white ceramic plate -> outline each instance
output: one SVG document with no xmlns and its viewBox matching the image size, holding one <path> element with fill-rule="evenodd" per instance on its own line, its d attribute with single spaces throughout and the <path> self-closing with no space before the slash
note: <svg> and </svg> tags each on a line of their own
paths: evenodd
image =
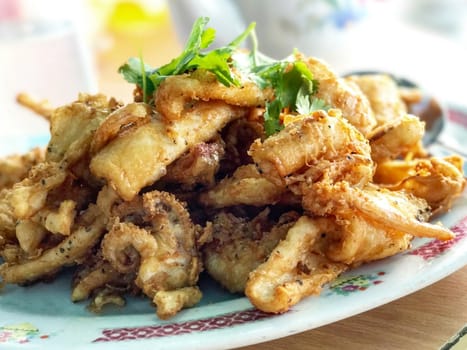
<svg viewBox="0 0 467 350">
<path fill-rule="evenodd" d="M 456 238 L 447 242 L 419 239 L 414 240 L 412 249 L 399 255 L 363 266 L 346 273 L 324 289 L 320 297 L 310 297 L 282 315 L 270 315 L 254 310 L 246 298 L 228 294 L 205 276 L 200 280 L 204 296 L 200 305 L 183 311 L 169 321 L 158 320 L 148 299 L 129 299 L 126 308 L 107 308 L 104 313 L 97 316 L 87 311 L 85 303 L 71 304 L 70 299 L 70 275 L 66 272 L 51 284 L 40 283 L 29 287 L 7 286 L 0 292 L 0 349 L 7 349 L 133 349 L 221 349 L 253 344 L 322 326 L 374 308 L 421 289 L 449 275 L 467 264 L 467 192 L 456 201 L 452 210 L 439 219 L 447 226 L 451 227 L 456 234 Z M 448 131 L 465 148 L 467 137 L 467 113 L 457 110 L 450 110 Z M 442 153 L 444 148 L 437 146 L 436 151 Z"/>
</svg>

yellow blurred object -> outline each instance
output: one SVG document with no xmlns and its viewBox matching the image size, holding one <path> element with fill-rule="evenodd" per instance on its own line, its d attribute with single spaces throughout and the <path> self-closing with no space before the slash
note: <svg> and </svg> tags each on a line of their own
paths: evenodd
<svg viewBox="0 0 467 350">
<path fill-rule="evenodd" d="M 143 57 L 144 62 L 152 66 L 157 67 L 168 62 L 173 58 L 179 55 L 182 47 L 177 38 L 170 19 L 167 2 L 163 0 L 90 0 L 94 13 L 102 19 L 101 28 L 97 40 L 96 60 L 99 76 L 99 90 L 107 95 L 115 97 L 125 102 L 129 102 L 132 98 L 132 93 L 134 86 L 126 82 L 117 71 L 119 67 L 131 57 Z"/>
<path fill-rule="evenodd" d="M 168 24 L 168 11 L 165 2 L 162 3 L 157 7 L 153 9 L 146 7 L 142 2 L 132 1 L 120 1 L 115 4 L 108 21 L 108 26 L 110 30 L 141 33 L 154 29 L 155 27 Z"/>
</svg>

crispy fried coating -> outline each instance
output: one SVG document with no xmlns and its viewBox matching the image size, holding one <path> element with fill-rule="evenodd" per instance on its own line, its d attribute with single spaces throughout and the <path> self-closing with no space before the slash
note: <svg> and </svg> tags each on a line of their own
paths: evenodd
<svg viewBox="0 0 467 350">
<path fill-rule="evenodd" d="M 82 265 L 83 267 L 78 272 L 73 281 L 73 286 L 71 296 L 71 300 L 75 302 L 88 299 L 94 291 L 106 286 L 110 286 L 121 287 L 125 291 L 132 282 L 128 277 L 135 277 L 130 274 L 123 274 L 116 271 L 108 261 L 100 260 L 93 266 Z"/>
<path fill-rule="evenodd" d="M 443 158 L 439 157 L 433 157 L 425 159 L 401 160 L 396 160 L 384 162 L 378 165 L 375 174 L 374 181 L 384 187 L 393 190 L 404 190 L 418 197 L 426 200 L 434 214 L 439 214 L 448 210 L 452 205 L 453 200 L 461 194 L 465 187 L 466 181 L 462 171 L 463 163 L 463 159 L 459 156 L 454 155 Z"/>
<path fill-rule="evenodd" d="M 355 75 L 344 78 L 346 81 L 350 81 L 357 84 L 358 86 L 367 97 L 369 101 L 377 123 L 376 127 L 390 122 L 408 113 L 407 107 L 403 100 L 402 100 L 399 88 L 394 80 L 389 75 L 383 74 L 369 74 L 367 75 Z"/>
<path fill-rule="evenodd" d="M 105 226 L 103 217 L 95 206 L 91 205 L 87 211 L 80 216 L 80 221 L 74 231 L 56 246 L 45 251 L 39 256 L 17 264 L 6 263 L 0 266 L 0 276 L 4 282 L 21 284 L 34 281 L 38 279 L 55 273 L 64 266 L 76 264 L 81 259 L 90 253 L 92 247 L 97 243 L 104 232 Z"/>
<path fill-rule="evenodd" d="M 318 90 L 316 97 L 325 101 L 327 105 L 341 110 L 345 118 L 365 136 L 376 126 L 376 119 L 370 103 L 367 97 L 361 90 L 355 82 L 339 77 L 336 73 L 326 62 L 314 57 L 306 57 L 297 53 L 296 58 L 305 62 L 318 83 Z"/>
<path fill-rule="evenodd" d="M 118 106 L 117 102 L 113 99 L 107 99 L 103 94 L 94 95 L 80 94 L 78 100 L 70 104 L 55 109 L 50 118 L 50 124 L 51 138 L 47 148 L 46 160 L 53 162 L 65 162 L 68 164 L 73 164 L 81 158 L 88 152 L 91 141 L 96 130 L 102 122 L 106 119 L 110 112 Z"/>
<path fill-rule="evenodd" d="M 282 186 L 278 186 L 260 174 L 254 164 L 249 164 L 237 168 L 232 177 L 227 177 L 222 180 L 213 188 L 205 192 L 200 194 L 199 199 L 200 203 L 204 206 L 209 207 L 219 208 L 243 204 L 247 205 L 262 206 L 276 203 L 280 200 L 286 189 Z"/>
<path fill-rule="evenodd" d="M 115 138 L 133 128 L 136 128 L 142 125 L 149 123 L 151 119 L 151 111 L 149 105 L 142 103 L 130 103 L 110 113 L 95 131 L 90 144 L 90 153 L 95 154 L 106 145 Z"/>
<path fill-rule="evenodd" d="M 20 248 L 26 253 L 30 256 L 34 256 L 41 253 L 40 250 L 40 245 L 42 241 L 47 235 L 47 230 L 40 224 L 30 219 L 24 219 L 22 220 L 18 220 L 15 233 Z"/>
<path fill-rule="evenodd" d="M 209 274 L 225 288 L 233 293 L 243 293 L 249 273 L 257 268 L 260 264 L 264 262 L 279 241 L 285 237 L 289 229 L 298 218 L 298 214 L 294 212 L 283 213 L 276 222 L 268 218 L 270 210 L 266 209 L 251 220 L 245 217 L 239 217 L 229 213 L 221 211 L 212 219 L 212 239 L 203 246 L 204 264 Z"/>
<path fill-rule="evenodd" d="M 368 142 L 360 132 L 343 118 L 339 116 L 331 116 L 320 110 L 295 122 L 289 124 L 278 133 L 268 138 L 263 142 L 256 140 L 250 148 L 249 153 L 262 174 L 278 186 L 284 186 L 287 182 L 287 178 L 294 173 L 299 173 L 316 165 L 320 160 L 325 159 L 331 161 L 345 159 L 349 157 L 354 159 L 361 158 L 364 166 L 359 172 L 359 178 L 354 180 L 357 184 L 362 179 L 367 182 L 373 177 L 373 165 L 370 161 L 370 147 Z"/>
<path fill-rule="evenodd" d="M 333 280 L 348 267 L 344 264 L 336 263 L 331 261 L 323 255 L 313 252 L 313 247 L 323 229 L 311 218 L 302 215 L 288 231 L 284 240 L 280 241 L 263 264 L 251 272 L 246 285 L 245 293 L 254 306 L 265 312 L 280 313 L 284 312 L 307 296 L 319 294 L 323 285 Z"/>
<path fill-rule="evenodd" d="M 24 154 L 18 155 L 13 155 L 5 157 L 0 159 L 0 189 L 11 187 L 14 184 L 24 179 L 27 175 L 30 169 L 35 165 L 43 161 L 45 157 L 45 149 L 37 147 Z"/>
<path fill-rule="evenodd" d="M 316 215 L 327 215 L 331 214 L 345 218 L 352 212 L 375 222 L 379 225 L 390 228 L 419 237 L 437 238 L 441 240 L 450 240 L 454 234 L 448 229 L 439 225 L 434 225 L 426 222 L 431 214 L 430 208 L 424 199 L 416 197 L 403 191 L 390 191 L 371 184 L 363 188 L 354 187 L 345 182 L 333 184 L 321 182 L 303 190 L 304 195 L 302 201 L 304 209 Z"/>
<path fill-rule="evenodd" d="M 166 192 L 153 191 L 144 194 L 141 199 L 137 198 L 131 203 L 122 203 L 122 207 L 115 209 L 120 215 L 102 241 L 102 254 L 115 270 L 121 273 L 127 273 L 137 269 L 136 285 L 157 304 L 157 315 L 164 320 L 180 310 L 173 307 L 174 299 L 168 296 L 162 298 L 172 305 L 161 305 L 161 296 L 157 296 L 158 291 L 173 291 L 178 290 L 182 293 L 187 293 L 186 299 L 178 294 L 175 299 L 182 301 L 176 304 L 180 307 L 188 306 L 193 304 L 193 290 L 189 288 L 182 291 L 181 288 L 190 287 L 195 288 L 201 268 L 196 242 L 196 230 L 185 207 L 172 195 Z M 137 253 L 136 260 L 133 253 Z"/>
<path fill-rule="evenodd" d="M 189 149 L 188 152 L 181 156 L 167 167 L 167 174 L 161 180 L 161 182 L 176 184 L 182 186 L 184 190 L 190 190 L 199 185 L 206 187 L 212 187 L 216 181 L 215 177 L 220 167 L 220 162 L 225 153 L 224 147 L 221 141 L 208 142 L 210 143 L 203 142 L 196 145 Z"/>
<path fill-rule="evenodd" d="M 319 80 L 319 88 L 316 97 L 323 100 L 332 107 L 340 109 L 347 120 L 354 126 L 364 135 L 369 134 L 376 124 L 375 118 L 369 102 L 367 98 L 355 84 L 342 78 L 333 78 L 329 79 L 323 79 Z"/>
<path fill-rule="evenodd" d="M 336 220 L 336 218 L 328 217 L 319 220 L 327 220 L 327 230 L 321 236 L 319 244 L 321 246 L 319 250 L 333 261 L 347 264 L 351 267 L 357 266 L 364 263 L 385 258 L 397 254 L 410 248 L 413 235 L 399 231 L 387 225 L 383 226 L 369 218 L 353 215 L 347 215 Z"/>
<path fill-rule="evenodd" d="M 380 126 L 372 131 L 368 137 L 370 141 L 371 149 L 371 155 L 373 160 L 378 163 L 389 160 L 409 154 L 411 152 L 415 154 L 420 153 L 421 143 L 425 128 L 425 123 L 420 120 L 417 116 L 407 114 L 400 117 Z"/>
<path fill-rule="evenodd" d="M 194 306 L 199 303 L 202 297 L 202 291 L 196 286 L 191 287 L 183 287 L 178 289 L 172 290 L 160 290 L 156 292 L 153 301 L 156 305 L 158 310 L 158 316 L 162 319 L 168 319 L 172 317 L 177 314 L 180 310 L 184 308 L 188 308 Z"/>
<path fill-rule="evenodd" d="M 223 101 L 228 104 L 234 106 L 251 107 L 264 106 L 266 101 L 273 99 L 272 91 L 268 89 L 264 90 L 259 88 L 253 81 L 244 81 L 240 87 L 231 86 L 227 87 L 218 81 L 213 74 L 207 71 L 196 71 L 190 74 L 171 76 L 163 81 L 155 94 L 155 105 L 157 110 L 166 121 L 175 121 L 182 118 L 187 111 L 198 101 Z"/>
<path fill-rule="evenodd" d="M 11 188 L 9 196 L 9 201 L 15 217 L 19 219 L 29 218 L 42 208 L 45 204 L 49 192 L 60 185 L 65 181 L 67 174 L 59 163 L 46 162 L 38 164 L 32 168 L 28 175 L 28 177 L 17 183 Z"/>
<path fill-rule="evenodd" d="M 126 200 L 130 200 L 144 187 L 150 185 L 165 175 L 167 166 L 195 145 L 212 139 L 225 124 L 232 120 L 242 116 L 246 113 L 243 108 L 230 106 L 222 102 L 200 102 L 185 112 L 183 117 L 167 125 L 156 116 L 150 122 L 115 139 L 97 153 L 91 160 L 90 169 L 95 176 L 106 179 L 111 186 L 116 189 L 120 196 Z"/>
</svg>

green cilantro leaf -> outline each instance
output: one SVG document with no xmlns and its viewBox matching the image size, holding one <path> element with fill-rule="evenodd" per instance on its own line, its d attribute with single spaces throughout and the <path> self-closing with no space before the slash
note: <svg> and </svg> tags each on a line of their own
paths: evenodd
<svg viewBox="0 0 467 350">
<path fill-rule="evenodd" d="M 274 101 L 266 103 L 266 110 L 264 114 L 264 125 L 265 131 L 267 136 L 273 135 L 284 128 L 283 124 L 280 123 L 280 113 L 282 109 L 282 105 L 279 100 L 274 100 Z"/>
<path fill-rule="evenodd" d="M 143 90 L 143 95 L 150 97 L 163 81 L 169 76 L 182 74 L 197 69 L 203 69 L 214 73 L 219 81 L 226 86 L 234 85 L 239 87 L 240 83 L 232 73 L 231 68 L 232 63 L 231 58 L 233 53 L 246 38 L 248 37 L 255 27 L 255 23 L 253 23 L 241 34 L 226 46 L 207 52 L 202 51 L 208 48 L 213 42 L 215 38 L 215 30 L 211 28 L 205 28 L 209 20 L 207 17 L 200 17 L 195 22 L 184 49 L 180 55 L 172 60 L 167 64 L 155 69 L 145 65 L 144 74 L 141 70 L 142 63 L 140 59 L 136 58 L 131 58 L 123 65 L 119 68 L 119 72 L 123 75 L 124 79 L 131 83 L 136 84 Z M 146 80 L 145 87 L 143 87 L 144 76 Z"/>
<path fill-rule="evenodd" d="M 266 56 L 258 51 L 255 30 L 255 23 L 251 23 L 246 30 L 227 45 L 210 51 L 206 51 L 215 39 L 215 29 L 205 27 L 210 19 L 206 17 L 200 17 L 195 22 L 182 53 L 168 63 L 158 68 L 153 68 L 143 63 L 142 59 L 131 58 L 118 70 L 128 82 L 136 84 L 142 89 L 144 101 L 155 92 L 164 79 L 169 76 L 182 74 L 198 69 L 206 70 L 214 74 L 219 82 L 227 86 L 240 86 L 240 82 L 236 74 L 232 74 L 234 66 L 239 74 L 255 83 L 262 89 L 271 88 L 274 92 L 275 97 L 273 101 L 267 102 L 264 117 L 265 133 L 269 136 L 284 128 L 279 117 L 284 109 L 306 115 L 314 110 L 328 108 L 323 101 L 312 97 L 318 91 L 318 85 L 306 63 L 292 56 L 282 60 L 275 60 Z M 248 54 L 238 52 L 238 48 L 249 36 L 252 40 L 252 49 Z"/>
</svg>

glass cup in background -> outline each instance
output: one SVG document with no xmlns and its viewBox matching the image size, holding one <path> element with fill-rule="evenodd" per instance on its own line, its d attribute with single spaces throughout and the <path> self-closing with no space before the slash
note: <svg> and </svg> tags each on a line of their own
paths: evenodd
<svg viewBox="0 0 467 350">
<path fill-rule="evenodd" d="M 24 152 L 34 146 L 47 144 L 49 137 L 49 126 L 46 120 L 16 102 L 16 96 L 20 93 L 26 93 L 38 100 L 47 100 L 52 107 L 60 106 L 75 100 L 80 92 L 86 92 L 95 93 L 97 89 L 90 58 L 79 33 L 71 22 L 20 20 L 0 20 L 0 75 L 2 82 L 0 86 L 0 155 Z"/>
</svg>

